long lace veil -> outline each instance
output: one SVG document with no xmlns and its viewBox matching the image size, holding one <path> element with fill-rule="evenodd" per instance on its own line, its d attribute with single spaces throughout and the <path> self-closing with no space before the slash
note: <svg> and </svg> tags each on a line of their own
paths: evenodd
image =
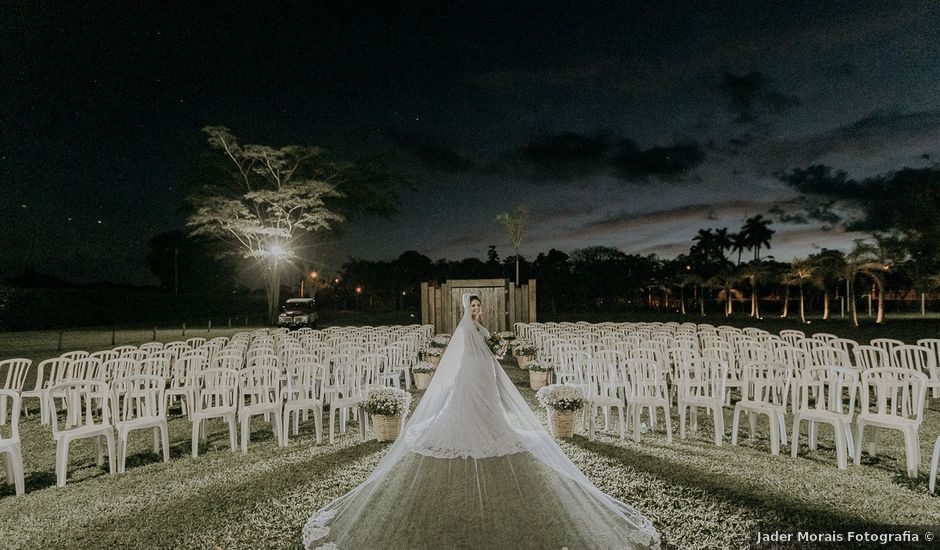
<svg viewBox="0 0 940 550">
<path fill-rule="evenodd" d="M 660 540 L 650 521 L 625 504 L 603 493 L 573 464 L 548 432 L 491 352 L 480 329 L 470 316 L 470 293 L 462 295 L 463 315 L 442 357 L 431 382 L 408 421 L 403 432 L 365 482 L 315 513 L 304 528 L 304 543 L 307 548 L 466 547 L 489 545 L 500 547 L 656 548 Z"/>
</svg>

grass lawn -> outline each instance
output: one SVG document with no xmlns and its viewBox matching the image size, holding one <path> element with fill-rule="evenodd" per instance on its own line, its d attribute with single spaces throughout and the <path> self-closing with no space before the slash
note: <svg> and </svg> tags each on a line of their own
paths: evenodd
<svg viewBox="0 0 940 550">
<path fill-rule="evenodd" d="M 227 431 L 219 421 L 210 422 L 210 441 L 195 461 L 190 455 L 190 423 L 177 414 L 170 421 L 171 463 L 165 464 L 151 451 L 149 434 L 137 434 L 131 443 L 126 474 L 111 476 L 95 466 L 92 444 L 84 441 L 72 445 L 67 487 L 55 488 L 53 443 L 50 429 L 39 424 L 34 400 L 32 417 L 21 422 L 27 494 L 14 498 L 12 486 L 0 484 L 0 548 L 299 548 L 301 526 L 311 512 L 363 481 L 389 446 L 360 439 L 355 425 L 333 445 L 312 443 L 312 421 L 305 423 L 287 448 L 277 448 L 269 427 L 256 418 L 248 455 L 228 452 Z M 923 460 L 918 480 L 905 477 L 902 439 L 891 433 L 882 433 L 878 458 L 863 457 L 862 465 L 843 471 L 836 469 L 830 429 L 820 429 L 820 449 L 810 454 L 803 439 L 799 459 L 770 455 L 764 420 L 754 443 L 743 434 L 738 447 L 712 445 L 709 419 L 700 417 L 700 433 L 680 441 L 675 413 L 673 444 L 667 444 L 664 432 L 643 435 L 639 445 L 602 432 L 593 442 L 580 435 L 561 443 L 566 453 L 602 490 L 630 504 L 653 520 L 667 548 L 747 548 L 753 530 L 774 526 L 824 530 L 866 524 L 940 524 L 940 498 L 927 492 L 927 464 L 934 439 L 940 434 L 940 400 L 933 401 L 920 431 Z M 505 368 L 532 406 L 537 407 L 525 372 L 507 360 Z M 727 410 L 726 435 L 730 437 L 730 414 Z"/>
</svg>

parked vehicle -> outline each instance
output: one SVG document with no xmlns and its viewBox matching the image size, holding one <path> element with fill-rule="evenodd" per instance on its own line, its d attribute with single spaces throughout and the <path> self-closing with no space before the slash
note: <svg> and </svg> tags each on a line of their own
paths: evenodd
<svg viewBox="0 0 940 550">
<path fill-rule="evenodd" d="M 318 316 L 316 309 L 316 301 L 312 298 L 291 298 L 286 301 L 282 308 L 282 312 L 278 318 L 278 326 L 294 329 L 302 327 L 316 328 Z"/>
</svg>

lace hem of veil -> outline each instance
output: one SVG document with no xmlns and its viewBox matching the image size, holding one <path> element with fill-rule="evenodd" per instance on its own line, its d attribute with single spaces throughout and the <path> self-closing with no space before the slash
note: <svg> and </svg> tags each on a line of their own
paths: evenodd
<svg viewBox="0 0 940 550">
<path fill-rule="evenodd" d="M 306 550 L 336 550 L 336 544 L 331 542 L 314 548 L 313 544 L 329 536 L 330 528 L 325 525 L 337 514 L 335 510 L 317 512 L 310 517 L 303 528 L 302 533 L 303 544 Z"/>
<path fill-rule="evenodd" d="M 477 447 L 473 449 L 464 449 L 438 448 L 421 445 L 416 445 L 409 441 L 409 448 L 414 453 L 433 458 L 446 459 L 465 459 L 469 458 L 478 459 L 498 457 L 530 451 L 527 447 L 518 442 L 508 445 L 483 448 Z"/>
</svg>

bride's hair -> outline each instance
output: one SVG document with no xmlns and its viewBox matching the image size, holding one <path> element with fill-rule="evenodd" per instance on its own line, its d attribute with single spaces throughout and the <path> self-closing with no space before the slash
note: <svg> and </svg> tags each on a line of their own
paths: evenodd
<svg viewBox="0 0 940 550">
<path fill-rule="evenodd" d="M 472 294 L 471 293 L 469 302 L 471 305 L 474 300 L 475 300 L 481 303 L 482 306 L 482 301 L 478 295 Z"/>
</svg>

